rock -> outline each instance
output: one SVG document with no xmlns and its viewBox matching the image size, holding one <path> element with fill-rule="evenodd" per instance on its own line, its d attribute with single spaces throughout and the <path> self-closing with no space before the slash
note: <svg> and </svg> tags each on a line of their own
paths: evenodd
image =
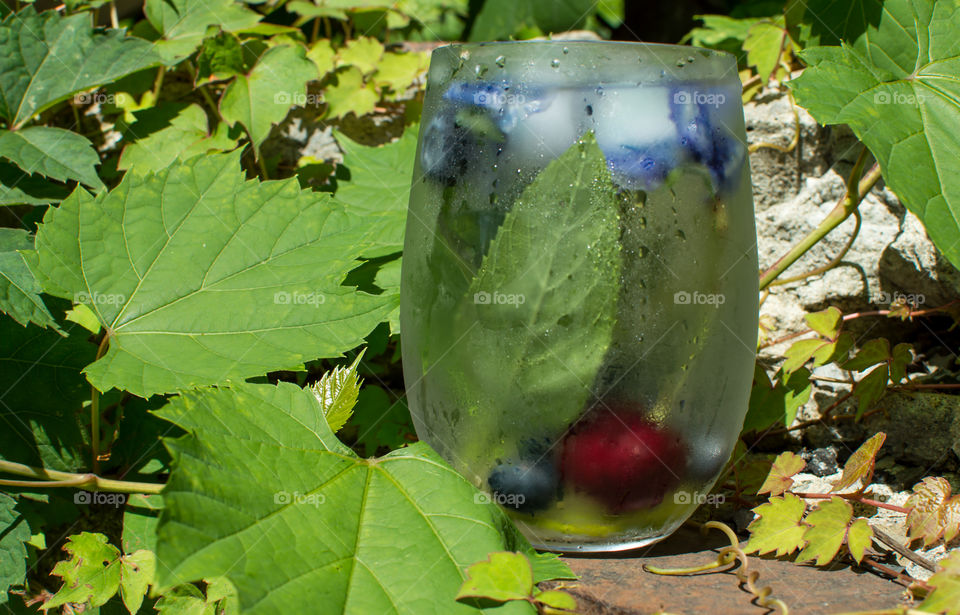
<svg viewBox="0 0 960 615">
<path fill-rule="evenodd" d="M 892 457 L 899 463 L 917 466 L 924 469 L 936 466 L 956 469 L 960 456 L 960 396 L 926 392 L 905 392 L 898 391 L 888 393 L 881 403 L 883 410 L 864 419 L 863 428 L 870 434 L 883 430 L 887 435 L 881 454 Z"/>
<path fill-rule="evenodd" d="M 809 473 L 819 477 L 829 476 L 837 472 L 839 469 L 837 458 L 837 450 L 835 445 L 811 450 L 805 450 L 801 452 L 801 456 L 806 462 L 805 470 Z"/>
</svg>

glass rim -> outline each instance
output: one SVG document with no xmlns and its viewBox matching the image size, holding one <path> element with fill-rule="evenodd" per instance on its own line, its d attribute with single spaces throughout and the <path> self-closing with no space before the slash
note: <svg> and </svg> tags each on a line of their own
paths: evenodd
<svg viewBox="0 0 960 615">
<path fill-rule="evenodd" d="M 436 47 L 433 52 L 445 50 L 469 50 L 498 47 L 541 46 L 574 47 L 595 47 L 643 49 L 666 51 L 674 51 L 688 53 L 692 50 L 699 52 L 707 52 L 711 54 L 736 60 L 736 56 L 728 51 L 717 49 L 670 43 L 614 40 L 572 39 L 529 39 L 525 40 L 487 41 L 463 42 L 451 42 Z"/>
</svg>

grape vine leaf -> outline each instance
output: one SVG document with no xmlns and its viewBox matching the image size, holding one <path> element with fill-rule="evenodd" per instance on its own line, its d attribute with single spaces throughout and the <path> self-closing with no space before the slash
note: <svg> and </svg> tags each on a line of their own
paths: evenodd
<svg viewBox="0 0 960 615">
<path fill-rule="evenodd" d="M 948 481 L 941 477 L 927 477 L 913 487 L 913 492 L 906 502 L 906 506 L 909 510 L 906 520 L 909 538 L 913 540 L 922 539 L 926 548 L 942 537 L 946 543 L 955 538 L 960 530 L 960 495 L 951 497 L 951 487 Z"/>
<path fill-rule="evenodd" d="M 331 119 L 341 118 L 351 113 L 358 117 L 368 114 L 374 111 L 379 98 L 378 94 L 373 83 L 365 80 L 362 71 L 353 65 L 336 71 L 335 76 L 336 82 L 328 85 L 324 93 L 324 101 L 327 105 L 326 118 Z"/>
<path fill-rule="evenodd" d="M 100 158 L 90 141 L 77 133 L 62 128 L 47 126 L 31 126 L 15 131 L 0 131 L 0 158 L 6 158 L 28 173 L 38 173 L 60 181 L 76 180 L 94 188 L 102 188 L 103 184 L 98 176 L 94 167 L 100 163 Z"/>
<path fill-rule="evenodd" d="M 842 313 L 838 308 L 831 306 L 824 310 L 807 314 L 803 317 L 811 329 L 827 339 L 835 339 L 838 335 L 843 324 Z"/>
<path fill-rule="evenodd" d="M 871 407 L 879 401 L 885 395 L 889 377 L 889 367 L 885 364 L 872 370 L 865 376 L 858 381 L 854 387 L 854 393 L 857 397 L 858 403 L 856 418 L 859 419 L 867 409 Z"/>
<path fill-rule="evenodd" d="M 228 388 L 192 390 L 174 398 L 157 414 L 185 429 L 187 436 L 165 442 L 177 461 L 164 493 L 165 507 L 158 532 L 158 591 L 201 578 L 227 577 L 236 588 L 241 608 L 250 614 L 296 611 L 300 605 L 323 603 L 329 611 L 348 613 L 418 613 L 442 610 L 446 613 L 476 612 L 452 599 L 465 577 L 464 568 L 492 551 L 507 550 L 535 553 L 495 504 L 476 500 L 477 490 L 448 466 L 438 455 L 421 442 L 370 461 L 356 456 L 334 436 L 313 393 L 285 382 L 274 386 L 241 383 Z M 515 605 L 498 612 L 532 613 L 530 605 Z M 406 557 L 415 551 L 422 566 L 409 566 Z"/>
<path fill-rule="evenodd" d="M 41 289 L 19 251 L 33 249 L 33 240 L 27 231 L 20 229 L 0 228 L 0 310 L 24 326 L 31 322 L 42 327 L 50 327 L 62 333 L 62 331 L 39 295 Z"/>
<path fill-rule="evenodd" d="M 800 523 L 806 506 L 802 499 L 788 492 L 783 496 L 771 497 L 769 501 L 752 510 L 759 516 L 747 527 L 751 534 L 744 551 L 748 553 L 757 552 L 762 555 L 775 550 L 777 556 L 787 555 L 802 547 L 804 543 L 803 536 L 808 527 Z"/>
<path fill-rule="evenodd" d="M 850 525 L 847 535 L 847 543 L 851 556 L 859 563 L 865 555 L 866 549 L 870 546 L 873 536 L 873 530 L 866 519 L 858 518 Z"/>
<path fill-rule="evenodd" d="M 190 387 L 242 379 L 280 369 L 301 369 L 304 361 L 337 355 L 355 346 L 396 306 L 397 297 L 369 295 L 340 284 L 372 240 L 372 226 L 362 217 L 346 210 L 327 195 L 299 190 L 296 179 L 268 182 L 244 181 L 237 151 L 178 162 L 155 174 L 127 174 L 116 188 L 95 198 L 78 189 L 58 207 L 49 209 L 38 231 L 35 254 L 28 261 L 46 293 L 88 301 L 111 336 L 107 354 L 84 370 L 91 383 L 102 391 L 115 387 L 143 397 Z"/>
<path fill-rule="evenodd" d="M 831 45 L 836 46 L 841 44 L 841 40 L 850 41 L 857 39 L 867 29 L 868 25 L 875 27 L 882 13 L 883 3 L 877 0 L 848 0 L 841 2 L 834 0 L 788 0 L 785 10 L 786 23 L 793 40 L 803 47 L 810 47 Z"/>
<path fill-rule="evenodd" d="M 756 364 L 754 378 L 747 414 L 742 428 L 742 432 L 759 431 L 778 423 L 788 427 L 793 421 L 800 407 L 808 401 L 813 389 L 809 370 L 801 368 L 789 373 L 779 372 L 775 386 L 771 381 L 762 365 Z"/>
<path fill-rule="evenodd" d="M 378 64 L 384 53 L 384 46 L 376 38 L 368 37 L 361 37 L 348 41 L 343 48 L 339 50 L 337 66 L 353 66 L 359 69 L 364 76 L 377 70 Z"/>
<path fill-rule="evenodd" d="M 172 164 L 174 160 L 185 160 L 199 154 L 232 150 L 236 146 L 236 142 L 228 136 L 228 123 L 222 122 L 218 124 L 213 134 L 210 133 L 207 115 L 198 104 L 190 104 L 171 120 L 169 125 L 127 145 L 122 152 L 117 167 L 121 170 L 133 169 L 137 173 L 156 172 Z M 137 125 L 133 124 L 131 131 L 135 130 Z"/>
<path fill-rule="evenodd" d="M 886 338 L 877 338 L 868 341 L 858 350 L 854 357 L 841 365 L 842 369 L 853 371 L 862 371 L 874 365 L 885 362 L 891 358 L 889 342 Z"/>
<path fill-rule="evenodd" d="M 155 30 L 162 36 L 155 44 L 157 52 L 168 66 L 175 64 L 193 53 L 200 46 L 210 26 L 215 26 L 226 32 L 237 31 L 252 27 L 260 21 L 261 16 L 240 3 L 229 0 L 146 0 L 144 7 L 144 14 Z"/>
<path fill-rule="evenodd" d="M 533 573 L 530 562 L 522 553 L 506 552 L 492 552 L 487 559 L 470 565 L 466 571 L 467 577 L 456 594 L 456 598 L 486 598 L 500 602 L 528 599 L 533 591 Z"/>
<path fill-rule="evenodd" d="M 89 451 L 86 447 L 87 429 L 83 428 L 82 413 L 84 401 L 89 401 L 90 390 L 80 371 L 95 357 L 96 346 L 86 341 L 87 332 L 78 325 L 70 323 L 63 326 L 65 338 L 52 330 L 30 325 L 23 327 L 9 318 L 0 316 L 0 399 L 0 459 L 63 471 L 77 471 L 86 467 Z"/>
<path fill-rule="evenodd" d="M 228 79 L 244 72 L 244 65 L 243 48 L 239 38 L 231 33 L 222 31 L 213 36 L 207 37 L 203 42 L 202 46 L 197 58 L 197 76 L 195 85 L 198 87 L 211 82 Z"/>
<path fill-rule="evenodd" d="M 778 456 L 774 461 L 769 474 L 757 494 L 769 493 L 772 496 L 777 496 L 790 489 L 793 484 L 792 477 L 804 468 L 806 464 L 804 460 L 798 455 L 790 451 L 786 451 Z"/>
<path fill-rule="evenodd" d="M 357 374 L 357 369 L 364 353 L 362 351 L 350 366 L 346 367 L 338 366 L 324 374 L 319 381 L 310 386 L 320 405 L 331 431 L 335 433 L 339 431 L 351 416 L 360 391 L 361 382 Z"/>
<path fill-rule="evenodd" d="M 749 65 L 756 67 L 762 83 L 767 83 L 776 68 L 781 55 L 782 49 L 787 39 L 785 30 L 782 24 L 766 21 L 760 21 L 752 26 L 749 30 L 743 44 L 743 50 L 747 52 L 747 61 Z"/>
<path fill-rule="evenodd" d="M 852 507 L 846 500 L 834 495 L 830 500 L 822 502 L 808 514 L 803 522 L 810 527 L 803 533 L 803 538 L 806 544 L 797 556 L 797 562 L 816 560 L 816 565 L 821 566 L 830 562 L 836 555 L 846 539 L 847 528 L 852 519 L 853 513 Z"/>
<path fill-rule="evenodd" d="M 103 605 L 120 591 L 122 600 L 130 613 L 137 613 L 154 573 L 154 555 L 146 550 L 124 555 L 115 547 L 107 542 L 107 537 L 100 533 L 82 532 L 68 538 L 63 548 L 69 554 L 68 558 L 60 561 L 55 565 L 51 574 L 63 578 L 63 584 L 56 594 L 43 604 L 44 610 L 67 604 L 89 604 L 95 608 Z"/>
<path fill-rule="evenodd" d="M 31 529 L 23 515 L 16 510 L 18 499 L 10 494 L 0 492 L 0 608 L 8 601 L 8 590 L 11 586 L 24 584 L 27 572 L 27 551 L 25 543 L 31 538 Z"/>
<path fill-rule="evenodd" d="M 4 161 L 0 161 L 0 206 L 22 204 L 40 205 L 57 202 L 66 197 L 70 193 L 67 188 L 39 175 L 30 175 L 15 165 Z"/>
<path fill-rule="evenodd" d="M 98 34 L 92 29 L 90 12 L 79 12 L 63 18 L 55 11 L 36 12 L 32 4 L 16 13 L 12 13 L 0 22 L 0 116 L 14 127 L 19 127 L 34 115 L 80 91 L 112 82 L 123 76 L 157 64 L 161 61 L 149 42 L 112 29 Z"/>
<path fill-rule="evenodd" d="M 335 69 L 336 61 L 336 53 L 329 39 L 319 39 L 311 45 L 305 56 L 312 61 L 317 68 L 319 78 L 321 78 Z M 292 3 L 288 3 L 287 6 L 289 9 Z"/>
<path fill-rule="evenodd" d="M 534 28 L 544 33 L 560 32 L 579 29 L 586 18 L 596 12 L 597 3 L 590 0 L 564 0 L 546 3 L 535 0 L 489 0 L 483 4 L 470 31 L 469 41 L 485 41 L 511 38 L 516 33 L 528 28 Z"/>
<path fill-rule="evenodd" d="M 873 473 L 877 453 L 885 441 L 886 436 L 885 432 L 878 432 L 861 445 L 848 459 L 844 466 L 842 476 L 834 485 L 831 491 L 836 492 L 850 488 L 860 480 L 862 490 L 868 486 Z"/>
<path fill-rule="evenodd" d="M 220 102 L 220 112 L 226 122 L 243 124 L 256 150 L 269 135 L 272 125 L 281 122 L 286 116 L 292 105 L 302 104 L 306 99 L 306 83 L 316 77 L 317 67 L 307 58 L 305 49 L 299 45 L 282 45 L 271 48 L 262 55 L 249 73 L 239 75 L 227 87 Z"/>
<path fill-rule="evenodd" d="M 393 93 L 394 97 L 405 93 L 408 88 L 426 71 L 429 63 L 429 55 L 413 52 L 402 53 L 386 52 L 378 63 L 376 71 L 372 77 L 373 82 L 380 87 L 387 88 Z"/>
<path fill-rule="evenodd" d="M 934 589 L 919 606 L 920 610 L 931 613 L 941 613 L 947 615 L 960 615 L 960 550 L 955 550 L 949 555 L 940 561 L 937 572 L 926 583 Z"/>
<path fill-rule="evenodd" d="M 368 147 L 355 142 L 340 133 L 336 133 L 336 139 L 343 153 L 343 165 L 349 169 L 349 180 L 339 182 L 335 198 L 352 210 L 368 214 L 382 227 L 381 243 L 363 252 L 364 258 L 374 258 L 402 251 L 405 224 L 416 150 L 418 125 L 413 125 L 406 128 L 402 136 L 395 141 L 379 147 Z"/>
<path fill-rule="evenodd" d="M 885 182 L 921 220 L 934 244 L 955 265 L 960 265 L 960 153 L 953 127 L 960 123 L 960 83 L 956 78 L 960 52 L 953 32 L 960 17 L 960 6 L 955 2 L 935 2 L 931 0 L 887 0 L 877 22 L 868 24 L 863 34 L 839 47 L 812 47 L 800 54 L 809 67 L 791 83 L 798 101 L 822 124 L 848 124 L 879 161 Z"/>
</svg>

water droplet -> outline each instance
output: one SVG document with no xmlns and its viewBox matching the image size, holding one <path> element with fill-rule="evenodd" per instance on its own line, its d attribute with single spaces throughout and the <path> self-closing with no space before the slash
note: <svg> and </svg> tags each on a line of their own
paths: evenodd
<svg viewBox="0 0 960 615">
<path fill-rule="evenodd" d="M 680 68 L 684 67 L 685 65 L 685 64 L 684 60 L 681 59 L 677 61 L 676 66 Z"/>
<path fill-rule="evenodd" d="M 460 55 L 460 59 L 463 61 L 468 61 L 470 57 L 470 52 L 467 50 L 463 50 Z"/>
<path fill-rule="evenodd" d="M 482 79 L 489 69 L 486 66 L 480 65 L 479 64 L 475 66 L 474 71 L 477 79 Z"/>
<path fill-rule="evenodd" d="M 679 240 L 684 241 L 686 240 L 685 233 L 681 230 L 677 230 L 675 234 L 676 234 L 676 236 Z"/>
<path fill-rule="evenodd" d="M 501 68 L 505 67 L 506 60 L 505 56 L 501 55 L 495 59 L 495 61 L 496 65 Z"/>
<path fill-rule="evenodd" d="M 599 96 L 604 96 L 604 91 L 602 86 L 598 86 L 596 89 L 596 94 Z"/>
<path fill-rule="evenodd" d="M 569 48 L 567 47 L 563 47 L 562 49 L 562 53 L 565 55 L 567 55 L 569 52 Z"/>
<path fill-rule="evenodd" d="M 691 55 L 692 56 L 688 56 L 687 61 L 688 63 L 692 63 L 695 61 L 695 57 Z"/>
<path fill-rule="evenodd" d="M 556 68 L 554 69 L 559 68 L 560 64 L 560 63 L 559 59 L 553 59 L 551 62 L 551 67 Z"/>
</svg>

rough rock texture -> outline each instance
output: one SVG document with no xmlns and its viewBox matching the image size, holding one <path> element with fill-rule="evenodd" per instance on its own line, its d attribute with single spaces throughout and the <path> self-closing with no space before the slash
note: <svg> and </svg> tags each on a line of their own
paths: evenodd
<svg viewBox="0 0 960 615">
<path fill-rule="evenodd" d="M 960 274 L 936 252 L 918 219 L 901 205 L 895 195 L 881 184 L 861 204 L 862 225 L 857 238 L 840 265 L 824 274 L 773 288 L 761 311 L 776 336 L 805 329 L 802 314 L 834 304 L 846 312 L 866 308 L 884 308 L 901 295 L 923 306 L 940 305 L 960 298 Z M 798 108 L 799 138 L 796 149 L 786 153 L 764 146 L 750 155 L 761 268 L 768 267 L 825 218 L 845 192 L 845 180 L 861 147 L 847 128 L 822 128 L 803 110 Z M 767 93 L 745 106 L 748 141 L 751 145 L 766 143 L 787 146 L 793 139 L 797 126 L 788 96 L 778 93 Z M 852 217 L 822 240 L 781 277 L 788 278 L 826 264 L 844 249 L 856 225 Z"/>
</svg>

